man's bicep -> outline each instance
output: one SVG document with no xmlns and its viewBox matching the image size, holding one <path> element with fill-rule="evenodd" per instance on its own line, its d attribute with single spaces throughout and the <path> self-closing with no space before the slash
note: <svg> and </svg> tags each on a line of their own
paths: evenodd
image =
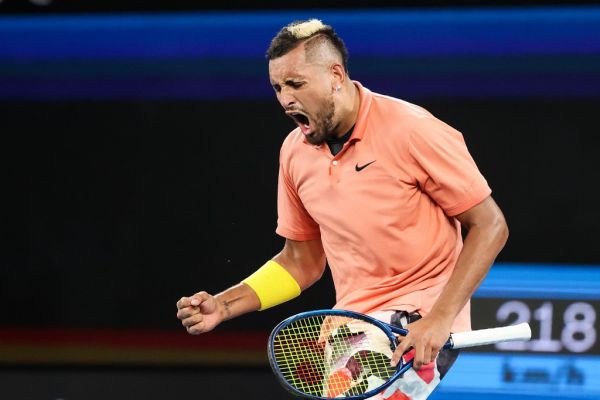
<svg viewBox="0 0 600 400">
<path fill-rule="evenodd" d="M 482 201 L 468 210 L 456 215 L 456 217 L 460 222 L 464 226 L 468 229 L 474 226 L 496 224 L 506 224 L 503 213 L 497 204 L 491 196 L 488 196 Z"/>
<path fill-rule="evenodd" d="M 303 290 L 308 287 L 321 277 L 325 268 L 326 262 L 325 253 L 322 245 L 321 238 L 301 241 L 286 239 L 284 247 L 282 250 L 274 259 L 283 266 L 296 280 Z"/>
</svg>

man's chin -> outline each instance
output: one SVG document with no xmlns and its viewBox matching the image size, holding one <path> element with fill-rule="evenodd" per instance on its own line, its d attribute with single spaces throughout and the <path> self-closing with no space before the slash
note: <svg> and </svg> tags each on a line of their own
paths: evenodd
<svg viewBox="0 0 600 400">
<path fill-rule="evenodd" d="M 327 140 L 328 136 L 329 137 L 334 135 L 331 133 L 324 133 L 321 131 L 315 131 L 305 136 L 307 142 L 313 145 L 320 145 L 324 144 Z"/>
<path fill-rule="evenodd" d="M 305 136 L 307 142 L 313 145 L 322 145 L 326 140 L 326 136 L 324 135 L 320 135 L 314 132 Z"/>
</svg>

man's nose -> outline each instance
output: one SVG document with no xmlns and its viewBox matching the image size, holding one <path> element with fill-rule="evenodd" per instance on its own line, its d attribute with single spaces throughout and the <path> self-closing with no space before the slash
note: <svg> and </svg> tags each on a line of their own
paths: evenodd
<svg viewBox="0 0 600 400">
<path fill-rule="evenodd" d="M 279 95 L 279 101 L 282 106 L 286 109 L 295 104 L 296 100 L 294 96 L 290 93 L 290 91 L 283 89 Z"/>
</svg>

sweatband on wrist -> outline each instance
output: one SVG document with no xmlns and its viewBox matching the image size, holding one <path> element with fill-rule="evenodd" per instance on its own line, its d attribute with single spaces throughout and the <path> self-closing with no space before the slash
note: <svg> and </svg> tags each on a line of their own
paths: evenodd
<svg viewBox="0 0 600 400">
<path fill-rule="evenodd" d="M 254 290 L 260 300 L 261 306 L 259 311 L 261 311 L 288 301 L 300 295 L 301 289 L 298 283 L 286 269 L 273 260 L 269 260 L 259 269 L 247 278 L 241 281 Z"/>
</svg>

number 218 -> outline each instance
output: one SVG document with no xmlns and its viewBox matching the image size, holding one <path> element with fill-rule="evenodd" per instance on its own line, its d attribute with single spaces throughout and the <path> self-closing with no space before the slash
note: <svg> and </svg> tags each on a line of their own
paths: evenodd
<svg viewBox="0 0 600 400">
<path fill-rule="evenodd" d="M 596 316 L 596 311 L 590 304 L 583 302 L 572 303 L 565 310 L 563 316 L 564 324 L 560 333 L 560 340 L 552 339 L 553 311 L 553 304 L 545 301 L 541 306 L 533 311 L 533 319 L 540 322 L 539 339 L 534 339 L 528 342 L 508 342 L 496 344 L 496 349 L 510 351 L 522 351 L 559 352 L 564 348 L 572 353 L 582 353 L 593 347 L 596 341 L 596 330 L 595 326 Z M 512 321 L 512 325 L 524 322 L 531 322 L 532 314 L 528 305 L 521 301 L 514 300 L 503 303 L 497 310 L 496 317 L 500 323 L 506 323 L 515 314 L 517 319 Z"/>
</svg>

